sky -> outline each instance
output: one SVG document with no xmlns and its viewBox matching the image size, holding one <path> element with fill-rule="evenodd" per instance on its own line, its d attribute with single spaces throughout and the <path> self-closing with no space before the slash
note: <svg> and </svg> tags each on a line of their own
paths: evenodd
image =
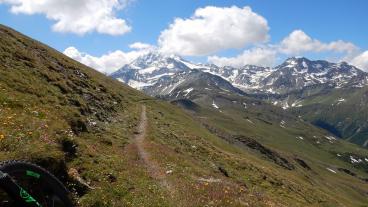
<svg viewBox="0 0 368 207">
<path fill-rule="evenodd" d="M 139 56 L 154 51 L 167 55 L 178 55 L 194 62 L 213 63 L 222 66 L 228 65 L 239 67 L 248 64 L 273 67 L 291 56 L 304 56 L 311 59 L 324 59 L 334 62 L 345 61 L 362 69 L 368 71 L 368 27 L 366 27 L 368 0 L 297 0 L 159 0 L 44 0 L 40 1 L 22 0 L 0 0 L 0 23 L 13 28 L 58 50 L 71 57 L 104 73 L 112 73 Z"/>
</svg>

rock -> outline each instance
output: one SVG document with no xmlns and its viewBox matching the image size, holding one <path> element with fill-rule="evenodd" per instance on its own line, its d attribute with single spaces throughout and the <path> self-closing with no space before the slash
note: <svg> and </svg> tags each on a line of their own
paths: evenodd
<svg viewBox="0 0 368 207">
<path fill-rule="evenodd" d="M 220 166 L 219 168 L 218 166 L 218 169 L 224 176 L 229 177 L 229 175 L 226 169 L 225 168 Z"/>
<path fill-rule="evenodd" d="M 70 168 L 68 171 L 68 173 L 69 177 L 78 182 L 78 184 L 79 184 L 90 190 L 96 189 L 92 187 L 83 179 L 82 179 L 78 171 L 74 168 Z"/>
</svg>

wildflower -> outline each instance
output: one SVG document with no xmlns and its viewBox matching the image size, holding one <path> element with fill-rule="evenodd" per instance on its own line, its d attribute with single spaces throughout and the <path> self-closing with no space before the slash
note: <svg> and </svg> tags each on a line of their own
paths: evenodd
<svg viewBox="0 0 368 207">
<path fill-rule="evenodd" d="M 4 139 L 6 137 L 2 134 L 0 134 L 0 140 Z"/>
</svg>

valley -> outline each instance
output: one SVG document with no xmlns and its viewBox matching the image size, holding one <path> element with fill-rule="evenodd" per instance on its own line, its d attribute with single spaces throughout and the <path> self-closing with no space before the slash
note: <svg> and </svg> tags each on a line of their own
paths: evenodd
<svg viewBox="0 0 368 207">
<path fill-rule="evenodd" d="M 366 135 L 368 129 L 365 121 L 368 117 L 368 113 L 365 108 L 366 98 L 365 92 L 368 87 L 368 74 L 359 69 L 344 62 L 340 63 L 332 63 L 320 60 L 314 61 L 299 57 L 290 58 L 280 65 L 273 68 L 268 68 L 251 65 L 247 65 L 241 68 L 236 68 L 228 66 L 221 67 L 211 64 L 197 64 L 189 62 L 178 56 L 166 56 L 157 52 L 152 52 L 138 58 L 110 76 L 155 97 L 159 97 L 170 100 L 188 98 L 195 88 L 203 92 L 228 94 L 233 93 L 257 99 L 279 107 L 317 126 L 329 131 L 338 137 L 367 148 L 368 140 Z M 208 83 L 209 78 L 213 81 Z M 213 86 L 218 89 L 213 90 Z"/>
</svg>

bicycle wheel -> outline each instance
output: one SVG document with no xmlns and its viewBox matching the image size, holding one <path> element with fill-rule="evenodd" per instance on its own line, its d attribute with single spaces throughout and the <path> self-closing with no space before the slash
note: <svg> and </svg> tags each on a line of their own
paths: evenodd
<svg viewBox="0 0 368 207">
<path fill-rule="evenodd" d="M 72 207 L 73 205 L 69 197 L 69 193 L 62 183 L 53 175 L 46 170 L 34 164 L 29 163 L 24 161 L 8 161 L 6 162 L 0 163 L 0 171 L 6 173 L 16 181 L 19 186 L 20 186 L 33 196 L 43 207 Z M 0 196 L 0 206 L 16 206 L 14 200 L 5 193 L 1 191 Z"/>
</svg>

